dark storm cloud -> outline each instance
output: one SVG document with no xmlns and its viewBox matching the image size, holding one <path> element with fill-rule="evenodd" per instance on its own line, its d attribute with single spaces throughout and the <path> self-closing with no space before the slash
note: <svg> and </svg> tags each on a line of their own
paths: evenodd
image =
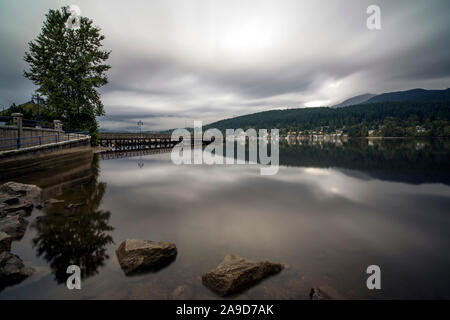
<svg viewBox="0 0 450 320">
<path fill-rule="evenodd" d="M 80 7 L 82 14 L 91 18 L 101 27 L 106 37 L 104 47 L 112 52 L 109 63 L 113 66 L 109 73 L 110 83 L 101 90 L 107 116 L 101 119 L 101 127 L 112 129 L 136 129 L 136 121 L 144 119 L 144 129 L 152 130 L 191 126 L 194 119 L 209 122 L 238 115 L 276 108 L 330 105 L 357 94 L 410 89 L 414 87 L 445 88 L 450 85 L 450 46 L 448 40 L 450 2 L 446 0 L 424 1 L 376 1 L 381 8 L 382 30 L 372 32 L 366 28 L 366 8 L 374 2 L 368 0 L 302 1 L 289 0 L 277 1 L 200 0 L 178 1 L 174 0 L 132 1 L 127 2 L 79 0 L 72 2 Z M 28 99 L 33 87 L 22 75 L 26 66 L 22 59 L 28 41 L 35 37 L 49 8 L 59 8 L 62 4 L 58 1 L 13 1 L 0 0 L 0 31 L 1 51 L 0 104 L 20 103 Z"/>
</svg>

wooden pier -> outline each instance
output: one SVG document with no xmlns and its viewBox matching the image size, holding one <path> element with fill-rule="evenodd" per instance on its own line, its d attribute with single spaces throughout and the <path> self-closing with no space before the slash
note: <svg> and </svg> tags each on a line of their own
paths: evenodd
<svg viewBox="0 0 450 320">
<path fill-rule="evenodd" d="M 171 148 L 182 141 L 181 139 L 176 140 L 172 140 L 171 134 L 145 133 L 99 133 L 99 144 L 101 147 L 105 147 L 115 151 L 139 150 L 152 149 L 160 149 Z M 211 142 L 210 141 L 202 141 L 201 144 L 205 145 Z M 192 138 L 191 142 L 193 145 L 194 141 Z"/>
</svg>

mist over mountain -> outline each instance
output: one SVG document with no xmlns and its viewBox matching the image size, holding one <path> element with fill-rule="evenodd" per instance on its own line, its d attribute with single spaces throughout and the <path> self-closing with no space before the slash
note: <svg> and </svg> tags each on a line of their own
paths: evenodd
<svg viewBox="0 0 450 320">
<path fill-rule="evenodd" d="M 360 104 L 365 102 L 373 97 L 377 96 L 374 94 L 367 93 L 367 94 L 358 95 L 348 99 L 339 104 L 333 105 L 332 108 L 338 108 L 353 105 Z"/>
</svg>

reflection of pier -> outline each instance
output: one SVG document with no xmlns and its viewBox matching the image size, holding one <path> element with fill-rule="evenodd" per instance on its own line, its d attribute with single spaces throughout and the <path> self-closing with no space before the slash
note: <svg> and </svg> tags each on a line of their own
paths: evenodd
<svg viewBox="0 0 450 320">
<path fill-rule="evenodd" d="M 126 150 L 132 150 L 145 148 L 167 148 L 172 147 L 180 141 L 171 140 L 171 134 L 150 134 L 146 133 L 142 134 L 136 133 L 100 133 L 99 138 L 99 145 L 103 147 L 107 147 L 112 148 L 117 151 Z"/>
<path fill-rule="evenodd" d="M 113 151 L 109 151 L 103 152 L 99 154 L 101 159 L 103 160 L 116 159 L 123 158 L 136 157 L 146 155 L 164 153 L 170 152 L 173 148 L 149 148 L 145 149 L 133 149 L 129 150 Z"/>
</svg>

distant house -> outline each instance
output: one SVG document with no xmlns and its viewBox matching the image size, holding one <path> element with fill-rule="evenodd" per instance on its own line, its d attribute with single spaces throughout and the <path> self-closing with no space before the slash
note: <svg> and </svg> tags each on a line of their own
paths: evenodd
<svg viewBox="0 0 450 320">
<path fill-rule="evenodd" d="M 425 132 L 427 130 L 423 127 L 418 125 L 415 127 L 416 131 L 416 132 L 421 133 Z"/>
<path fill-rule="evenodd" d="M 373 136 L 375 132 L 375 130 L 371 129 L 372 130 L 368 130 L 368 134 L 369 136 Z"/>
</svg>

